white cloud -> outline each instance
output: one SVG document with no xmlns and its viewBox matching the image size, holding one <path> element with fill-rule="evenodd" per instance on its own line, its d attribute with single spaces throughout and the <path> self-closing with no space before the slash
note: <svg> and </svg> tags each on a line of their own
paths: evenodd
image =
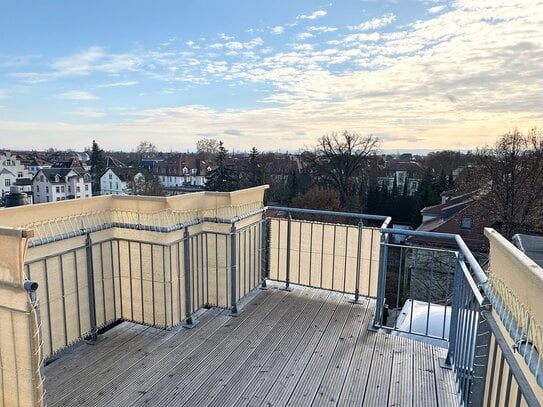
<svg viewBox="0 0 543 407">
<path fill-rule="evenodd" d="M 323 17 L 327 15 L 327 12 L 324 10 L 318 10 L 308 15 L 300 15 L 296 18 L 299 19 L 304 19 L 315 20 L 315 19 Z"/>
<path fill-rule="evenodd" d="M 284 31 L 285 30 L 283 26 L 276 26 L 272 28 L 271 32 L 274 34 L 279 35 L 277 34 L 282 34 Z"/>
<path fill-rule="evenodd" d="M 445 5 L 438 5 L 440 6 L 435 6 L 428 9 L 427 11 L 431 14 L 435 14 L 445 10 L 448 7 Z"/>
<path fill-rule="evenodd" d="M 95 95 L 91 93 L 83 91 L 73 90 L 72 91 L 68 91 L 57 95 L 57 98 L 67 100 L 77 100 L 82 101 L 95 100 L 99 98 Z"/>
<path fill-rule="evenodd" d="M 110 88 L 123 87 L 127 87 L 132 86 L 138 84 L 138 82 L 136 81 L 125 81 L 121 82 L 116 82 L 107 84 L 99 85 L 100 88 Z"/>
<path fill-rule="evenodd" d="M 396 20 L 396 16 L 391 13 L 383 15 L 385 16 L 379 18 L 375 18 L 364 22 L 356 26 L 348 26 L 348 29 L 353 30 L 359 30 L 363 31 L 370 30 L 374 30 L 391 24 Z"/>
<path fill-rule="evenodd" d="M 82 52 L 57 59 L 51 66 L 56 76 L 66 76 L 70 75 L 81 76 L 88 75 L 95 71 L 109 73 L 118 73 L 122 71 L 131 71 L 137 69 L 141 62 L 140 57 L 128 54 L 113 54 L 107 53 L 102 47 L 91 47 Z"/>
<path fill-rule="evenodd" d="M 337 31 L 337 29 L 336 27 L 324 26 L 309 26 L 307 29 L 310 31 L 323 32 L 333 32 Z"/>
<path fill-rule="evenodd" d="M 304 33 L 300 33 L 297 35 L 297 39 L 302 40 L 308 39 L 313 37 L 313 34 L 312 34 L 308 32 L 302 32 Z"/>
<path fill-rule="evenodd" d="M 82 109 L 75 111 L 70 112 L 69 114 L 76 116 L 87 118 L 98 118 L 106 116 L 104 115 L 106 114 L 101 111 L 93 110 L 94 109 L 84 108 L 86 109 Z"/>
<path fill-rule="evenodd" d="M 8 98 L 8 92 L 6 90 L 2 89 L 0 89 L 0 99 L 4 99 Z"/>
<path fill-rule="evenodd" d="M 228 41 L 235 39 L 235 37 L 233 36 L 229 36 L 224 33 L 219 33 L 218 35 L 218 39 L 219 38 L 223 40 Z"/>
<path fill-rule="evenodd" d="M 189 48 L 194 49 L 198 49 L 201 47 L 198 45 L 193 41 L 188 41 L 185 43 Z"/>
</svg>

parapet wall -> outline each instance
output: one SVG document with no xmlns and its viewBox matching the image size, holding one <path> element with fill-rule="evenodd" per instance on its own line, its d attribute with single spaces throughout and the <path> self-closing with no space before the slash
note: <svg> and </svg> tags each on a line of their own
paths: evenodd
<svg viewBox="0 0 543 407">
<path fill-rule="evenodd" d="M 84 337 L 95 334 L 97 329 L 122 318 L 154 326 L 170 327 L 181 322 L 193 312 L 205 305 L 228 307 L 260 283 L 263 230 L 262 209 L 265 186 L 227 193 L 204 192 L 171 197 L 104 196 L 5 209 L 0 211 L 0 370 L 0 400 L 7 406 L 23 406 L 42 405 L 43 386 L 40 374 L 40 362 Z M 40 319 L 24 285 L 25 280 L 35 280 L 39 285 L 37 293 L 40 304 Z M 238 248 L 233 263 L 232 243 Z M 27 229 L 34 230 L 33 235 L 25 235 Z"/>
</svg>

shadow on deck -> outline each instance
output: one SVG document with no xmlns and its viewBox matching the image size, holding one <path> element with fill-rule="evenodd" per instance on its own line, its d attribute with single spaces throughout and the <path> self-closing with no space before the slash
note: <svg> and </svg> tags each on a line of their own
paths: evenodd
<svg viewBox="0 0 543 407">
<path fill-rule="evenodd" d="M 458 406 L 452 371 L 439 368 L 439 360 L 446 356 L 447 350 L 400 337 L 369 331 L 375 308 L 374 300 L 361 299 L 360 305 L 349 303 L 350 297 L 339 293 L 296 287 L 291 293 L 274 288 L 257 292 L 243 307 L 239 316 L 234 318 L 225 310 L 215 308 L 197 313 L 199 324 L 193 329 L 188 330 L 178 326 L 169 331 L 124 322 L 104 334 L 95 345 L 79 344 L 46 367 L 47 406 L 83 405 L 88 406 L 199 406 L 282 405 L 450 406 Z"/>
</svg>

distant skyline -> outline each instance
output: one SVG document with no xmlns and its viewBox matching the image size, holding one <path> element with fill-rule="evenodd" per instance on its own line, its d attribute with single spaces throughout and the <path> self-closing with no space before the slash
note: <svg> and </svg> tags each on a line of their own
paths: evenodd
<svg viewBox="0 0 543 407">
<path fill-rule="evenodd" d="M 104 150 L 133 150 L 142 139 L 151 141 L 164 151 L 194 150 L 197 139 L 208 137 L 223 140 L 229 150 L 296 150 L 313 145 L 320 135 L 345 129 L 379 137 L 383 151 L 466 150 L 493 143 L 501 135 L 517 127 L 524 133 L 533 127 L 543 127 L 543 0 L 338 0 L 330 2 L 280 0 L 265 2 L 244 0 L 138 1 L 125 2 L 69 0 L 50 2 L 27 0 L 3 3 L 0 20 L 0 148 L 24 149 L 69 148 L 81 151 L 95 139 Z"/>
</svg>

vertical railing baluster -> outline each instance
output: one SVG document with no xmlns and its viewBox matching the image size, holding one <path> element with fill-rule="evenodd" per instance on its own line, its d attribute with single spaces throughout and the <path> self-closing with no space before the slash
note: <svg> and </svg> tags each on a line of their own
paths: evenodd
<svg viewBox="0 0 543 407">
<path fill-rule="evenodd" d="M 287 225 L 287 242 L 286 265 L 286 269 L 285 290 L 289 290 L 290 282 L 290 271 L 291 249 L 291 237 L 292 217 L 291 212 L 288 212 Z"/>
<path fill-rule="evenodd" d="M 267 284 L 266 280 L 267 276 L 268 258 L 268 247 L 269 243 L 268 234 L 268 222 L 265 212 L 263 214 L 263 219 L 261 229 L 261 285 L 261 289 L 267 289 Z"/>
<path fill-rule="evenodd" d="M 476 339 L 474 344 L 473 371 L 473 379 L 471 385 L 471 391 L 469 404 L 473 406 L 483 406 L 486 381 L 486 376 L 490 351 L 491 333 L 488 321 L 487 314 L 492 312 L 490 304 L 485 302 L 483 305 L 476 304 L 475 311 L 479 317 L 476 325 L 474 334 Z"/>
<path fill-rule="evenodd" d="M 445 362 L 446 366 L 450 367 L 455 360 L 455 354 L 458 326 L 458 316 L 460 304 L 460 297 L 462 281 L 462 275 L 461 264 L 463 261 L 463 254 L 458 252 L 455 270 L 453 288 L 453 298 L 449 332 L 449 342 L 448 351 Z"/>
<path fill-rule="evenodd" d="M 185 316 L 186 314 L 185 323 L 182 325 L 186 328 L 192 328 L 195 324 L 192 317 L 192 309 L 191 292 L 190 269 L 190 238 L 188 228 L 185 228 L 184 233 L 183 239 L 184 261 L 185 288 Z"/>
<path fill-rule="evenodd" d="M 382 233 L 381 237 L 380 246 L 379 269 L 377 291 L 376 307 L 374 320 L 373 324 L 373 328 L 375 329 L 379 328 L 382 324 L 384 304 L 385 304 L 385 296 L 386 280 L 388 256 L 388 233 Z"/>
<path fill-rule="evenodd" d="M 362 242 L 363 222 L 361 219 L 358 224 L 357 248 L 356 263 L 355 289 L 354 303 L 358 303 L 360 292 L 360 282 L 361 264 L 362 246 Z"/>
<path fill-rule="evenodd" d="M 92 341 L 97 341 L 97 329 L 96 316 L 95 297 L 94 276 L 93 261 L 93 257 L 92 240 L 89 233 L 87 233 L 85 242 L 86 256 L 87 271 L 88 293 L 89 310 L 90 326 L 90 335 L 89 339 Z"/>
<path fill-rule="evenodd" d="M 231 244 L 230 246 L 231 252 L 231 311 L 230 315 L 235 316 L 238 314 L 236 294 L 237 294 L 237 255 L 236 226 L 234 222 L 231 227 L 230 237 L 231 239 Z"/>
</svg>

